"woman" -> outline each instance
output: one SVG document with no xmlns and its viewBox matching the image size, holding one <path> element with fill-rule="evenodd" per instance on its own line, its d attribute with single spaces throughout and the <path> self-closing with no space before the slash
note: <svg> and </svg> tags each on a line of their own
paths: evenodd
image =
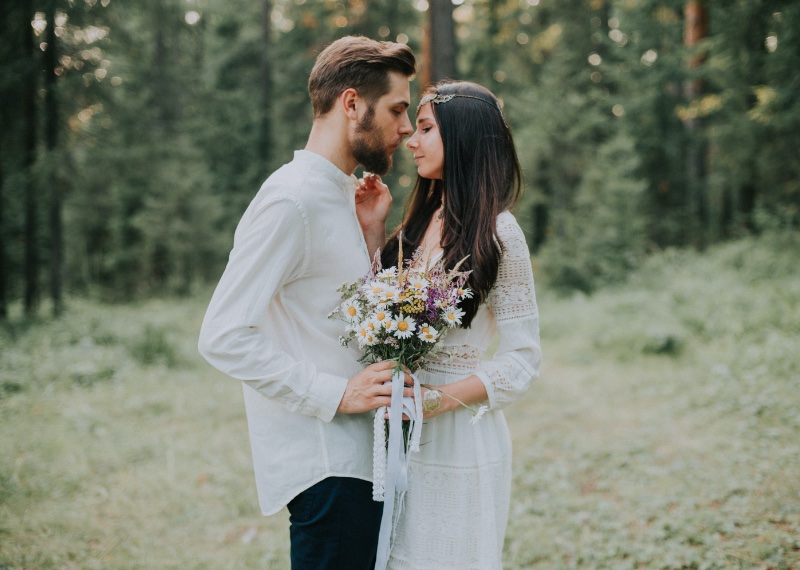
<svg viewBox="0 0 800 570">
<path fill-rule="evenodd" d="M 404 511 L 398 523 L 389 567 L 400 569 L 500 569 L 510 501 L 511 475 L 511 438 L 501 409 L 520 397 L 538 375 L 540 356 L 538 317 L 530 259 L 524 236 L 510 209 L 518 197 L 521 185 L 520 168 L 510 131 L 494 94 L 481 86 L 466 82 L 439 83 L 426 91 L 417 110 L 417 130 L 407 143 L 418 169 L 419 178 L 407 205 L 405 219 L 389 240 L 382 254 L 384 267 L 397 264 L 398 235 L 401 230 L 406 258 L 417 253 L 420 266 L 441 259 L 447 269 L 468 255 L 460 270 L 471 270 L 468 285 L 474 296 L 461 302 L 464 313 L 460 327 L 451 331 L 443 340 L 443 352 L 429 361 L 417 376 L 423 387 L 424 424 L 421 451 L 412 455 Z M 472 406 L 487 405 L 490 410 L 471 426 L 472 412 L 458 401 Z M 481 360 L 496 332 L 499 342 L 491 360 Z"/>
</svg>

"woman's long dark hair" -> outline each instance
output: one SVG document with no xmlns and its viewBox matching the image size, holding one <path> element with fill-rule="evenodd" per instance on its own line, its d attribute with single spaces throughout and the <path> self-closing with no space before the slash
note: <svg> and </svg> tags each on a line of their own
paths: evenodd
<svg viewBox="0 0 800 570">
<path fill-rule="evenodd" d="M 467 284 L 474 293 L 473 299 L 464 299 L 460 306 L 466 312 L 461 326 L 467 328 L 496 281 L 502 246 L 496 234 L 496 221 L 498 214 L 514 205 L 521 191 L 521 172 L 511 133 L 494 95 L 484 87 L 470 82 L 442 82 L 427 88 L 423 94 L 456 95 L 446 102 L 432 104 L 432 110 L 442 138 L 444 154 L 443 177 L 441 181 L 419 177 L 405 207 L 404 220 L 390 237 L 382 252 L 382 262 L 385 267 L 396 265 L 398 253 L 398 232 L 403 231 L 403 254 L 407 260 L 419 246 L 433 215 L 444 200 L 445 207 L 442 232 L 443 263 L 450 270 L 465 256 L 469 256 L 460 270 L 472 270 Z"/>
</svg>

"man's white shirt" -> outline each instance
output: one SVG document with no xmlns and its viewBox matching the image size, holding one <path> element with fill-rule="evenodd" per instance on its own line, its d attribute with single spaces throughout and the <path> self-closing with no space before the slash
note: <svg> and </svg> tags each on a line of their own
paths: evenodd
<svg viewBox="0 0 800 570">
<path fill-rule="evenodd" d="M 327 316 L 342 301 L 337 290 L 343 283 L 357 280 L 369 271 L 370 257 L 356 217 L 354 200 L 356 179 L 314 152 L 296 150 L 294 160 L 273 173 L 264 183 L 239 222 L 227 266 L 211 300 L 201 328 L 199 350 L 211 365 L 242 382 L 259 500 L 264 515 L 275 513 L 299 493 L 330 475 L 372 480 L 372 413 L 351 415 L 335 414 L 349 379 L 362 369 L 357 348 L 343 348 L 338 340 L 344 331 L 344 322 Z"/>
</svg>

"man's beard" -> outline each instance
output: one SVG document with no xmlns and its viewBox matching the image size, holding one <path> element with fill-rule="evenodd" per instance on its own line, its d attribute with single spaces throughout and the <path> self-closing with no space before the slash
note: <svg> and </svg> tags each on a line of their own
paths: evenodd
<svg viewBox="0 0 800 570">
<path fill-rule="evenodd" d="M 365 171 L 381 175 L 387 174 L 392 164 L 392 157 L 385 147 L 379 130 L 376 126 L 374 120 L 374 107 L 369 107 L 363 118 L 356 128 L 357 137 L 351 144 L 351 152 L 355 159 L 363 166 Z"/>
</svg>

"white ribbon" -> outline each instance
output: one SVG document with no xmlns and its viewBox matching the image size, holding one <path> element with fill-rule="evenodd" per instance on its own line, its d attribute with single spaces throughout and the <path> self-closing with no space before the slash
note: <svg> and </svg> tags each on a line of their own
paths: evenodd
<svg viewBox="0 0 800 570">
<path fill-rule="evenodd" d="M 385 500 L 380 529 L 375 570 L 385 570 L 387 566 L 397 520 L 402 512 L 404 496 L 408 488 L 408 469 L 410 452 L 419 451 L 422 421 L 422 415 L 420 383 L 414 375 L 414 399 L 403 396 L 404 376 L 402 371 L 395 371 L 392 378 L 391 404 L 389 408 L 389 429 L 387 450 L 385 423 L 384 418 L 387 410 L 385 406 L 377 409 L 374 420 L 374 431 L 375 435 L 373 453 L 374 460 L 373 471 L 373 498 L 378 501 Z M 403 413 L 410 419 L 409 431 L 408 452 L 403 444 L 402 421 Z"/>
</svg>

